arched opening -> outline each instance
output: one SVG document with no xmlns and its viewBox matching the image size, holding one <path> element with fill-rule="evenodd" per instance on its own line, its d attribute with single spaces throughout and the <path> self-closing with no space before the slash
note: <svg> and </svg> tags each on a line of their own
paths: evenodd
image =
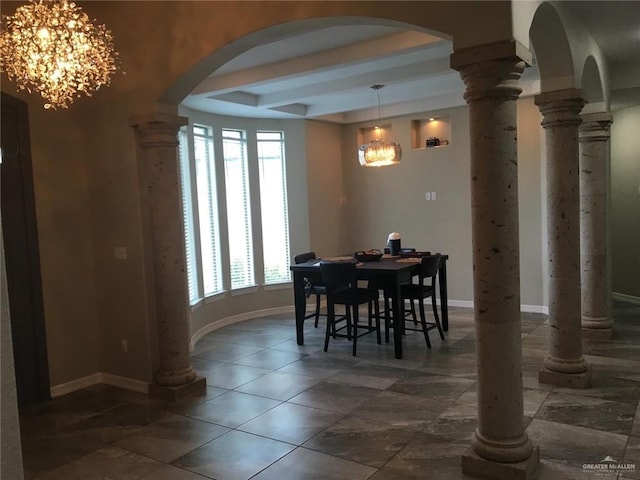
<svg viewBox="0 0 640 480">
<path fill-rule="evenodd" d="M 302 37 L 321 31 L 334 31 L 334 40 L 346 45 L 351 38 L 354 43 L 358 37 L 351 34 L 348 30 L 362 28 L 361 33 L 367 27 L 372 30 L 377 29 L 381 32 L 385 29 L 400 31 L 411 31 L 418 32 L 447 41 L 451 39 L 450 35 L 426 28 L 394 20 L 369 17 L 341 16 L 343 17 L 324 17 L 294 21 L 272 26 L 246 35 L 231 42 L 203 58 L 164 92 L 159 101 L 169 104 L 177 104 L 181 102 L 203 81 L 223 66 L 240 56 L 250 51 L 275 42 L 294 41 L 298 38 L 308 41 Z M 405 42 L 411 42 L 411 39 L 404 39 Z"/>
<path fill-rule="evenodd" d="M 585 99 L 587 103 L 583 109 L 583 113 L 603 112 L 608 110 L 606 103 L 600 69 L 594 57 L 590 55 L 585 61 L 581 77 L 581 88 Z"/>
<path fill-rule="evenodd" d="M 553 91 L 571 88 L 575 88 L 575 74 L 571 46 L 568 39 L 566 29 L 556 9 L 550 3 L 542 3 L 537 10 L 532 21 L 530 29 L 530 37 L 540 73 L 541 91 Z"/>
<path fill-rule="evenodd" d="M 182 151 L 185 156 L 195 152 L 195 142 L 208 142 L 208 150 L 216 163 L 216 179 L 206 187 L 198 179 L 190 185 L 211 190 L 206 199 L 216 198 L 217 203 L 191 209 L 191 226 L 186 219 L 186 231 L 193 231 L 195 254 L 187 257 L 201 259 L 207 241 L 202 238 L 203 225 L 210 223 L 206 230 L 222 232 L 213 242 L 216 249 L 217 287 L 208 290 L 203 286 L 214 269 L 194 264 L 190 285 L 200 290 L 192 298 L 196 305 L 191 314 L 192 343 L 221 323 L 244 320 L 249 312 L 266 311 L 275 312 L 281 307 L 290 305 L 291 288 L 267 288 L 267 249 L 265 209 L 253 178 L 259 177 L 250 160 L 247 167 L 247 183 L 229 189 L 225 147 L 229 143 L 228 134 L 237 134 L 239 142 L 248 157 L 255 156 L 259 133 L 265 130 L 282 132 L 286 141 L 287 179 L 289 202 L 289 258 L 309 246 L 311 233 L 327 229 L 312 224 L 314 205 L 307 205 L 309 185 L 305 187 L 307 170 L 314 168 L 309 158 L 320 154 L 314 145 L 322 144 L 322 154 L 334 160 L 322 162 L 323 168 L 336 172 L 342 170 L 340 163 L 343 154 L 341 125 L 374 118 L 377 114 L 370 89 L 370 84 L 390 82 L 385 89 L 384 117 L 408 111 L 428 111 L 436 96 L 427 94 L 429 82 L 440 89 L 447 84 L 447 95 L 462 106 L 464 87 L 458 73 L 449 68 L 449 58 L 453 48 L 446 35 L 435 36 L 420 28 L 396 21 L 366 18 L 336 17 L 293 22 L 268 28 L 240 38 L 207 56 L 165 93 L 163 101 L 184 99 L 179 108 L 180 113 L 205 134 L 196 140 L 188 135 L 183 137 L 189 146 Z M 246 237 L 254 241 L 242 258 L 253 257 L 251 274 L 255 276 L 240 296 L 229 287 L 235 284 L 233 270 L 239 261 L 231 252 Z M 341 202 L 328 200 L 323 207 L 327 225 L 344 216 Z M 232 209 L 245 200 L 232 198 L 230 193 L 252 189 L 245 212 Z M 247 226 L 237 238 L 230 235 L 233 219 L 244 217 Z M 416 105 L 410 89 L 423 91 L 424 103 Z M 323 194 L 328 198 L 344 198 L 344 193 L 337 188 Z M 203 201 L 192 188 L 190 198 L 193 205 Z M 201 301 L 212 296 L 221 300 L 214 303 Z M 349 243 L 341 237 L 335 248 Z M 297 95 L 295 102 L 287 98 L 293 91 Z M 210 224 L 211 214 L 218 211 L 218 217 Z M 320 244 L 326 255 L 332 247 Z M 197 168 L 191 171 L 191 178 L 198 175 Z M 206 216 L 196 216 L 206 210 Z"/>
</svg>

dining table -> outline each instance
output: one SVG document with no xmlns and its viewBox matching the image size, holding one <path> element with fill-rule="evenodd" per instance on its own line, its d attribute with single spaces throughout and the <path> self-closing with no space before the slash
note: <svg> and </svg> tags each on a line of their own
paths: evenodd
<svg viewBox="0 0 640 480">
<path fill-rule="evenodd" d="M 380 260 L 357 263 L 358 280 L 373 281 L 377 284 L 387 284 L 393 307 L 393 333 L 395 358 L 399 359 L 403 358 L 403 346 L 402 339 L 403 333 L 404 307 L 401 295 L 401 285 L 410 281 L 412 277 L 418 273 L 420 262 L 420 257 L 413 257 L 393 256 L 385 254 Z M 296 339 L 298 345 L 304 345 L 304 323 L 307 300 L 305 292 L 305 285 L 308 280 L 321 279 L 320 268 L 320 261 L 356 261 L 348 256 L 319 258 L 290 266 L 293 276 L 294 302 L 295 309 Z M 449 256 L 441 253 L 441 261 L 438 272 L 438 280 L 441 317 L 441 323 L 444 331 L 448 331 L 448 310 L 446 267 Z"/>
</svg>

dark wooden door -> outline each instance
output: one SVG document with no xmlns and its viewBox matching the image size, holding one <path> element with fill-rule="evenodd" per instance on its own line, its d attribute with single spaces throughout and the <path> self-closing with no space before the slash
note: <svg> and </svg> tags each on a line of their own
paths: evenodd
<svg viewBox="0 0 640 480">
<path fill-rule="evenodd" d="M 2 231 L 5 251 L 6 271 L 12 331 L 18 401 L 22 405 L 50 398 L 49 381 L 38 244 L 29 133 L 27 104 L 2 92 L 1 103 L 1 135 L 2 163 L 0 167 Z"/>
</svg>

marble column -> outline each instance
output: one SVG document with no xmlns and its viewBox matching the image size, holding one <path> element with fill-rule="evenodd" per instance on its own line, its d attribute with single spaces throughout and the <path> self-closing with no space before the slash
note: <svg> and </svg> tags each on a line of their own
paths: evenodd
<svg viewBox="0 0 640 480">
<path fill-rule="evenodd" d="M 548 246 L 549 266 L 549 310 L 550 354 L 544 361 L 544 367 L 539 373 L 539 382 L 574 388 L 587 388 L 590 384 L 591 370 L 582 355 L 580 263 L 579 160 L 578 130 L 581 120 L 579 114 L 585 103 L 579 90 L 568 89 L 540 94 L 534 98 L 543 116 L 542 126 L 545 130 L 546 145 Z"/>
<path fill-rule="evenodd" d="M 135 128 L 138 155 L 141 195 L 141 204 L 146 245 L 153 266 L 148 283 L 153 286 L 152 295 L 156 321 L 159 361 L 154 383 L 150 385 L 150 394 L 172 398 L 176 398 L 205 388 L 205 378 L 198 378 L 190 362 L 189 348 L 190 342 L 188 293 L 185 272 L 184 233 L 180 193 L 180 182 L 178 158 L 178 133 L 181 126 L 187 124 L 187 118 L 165 113 L 152 113 L 133 117 L 129 123 Z"/>
<path fill-rule="evenodd" d="M 529 478 L 538 462 L 539 450 L 533 446 L 524 429 L 523 410 L 519 254 L 517 151 L 517 100 L 521 91 L 518 80 L 530 58 L 529 51 L 514 41 L 455 51 L 451 58 L 451 66 L 460 72 L 466 86 L 465 98 L 470 107 L 471 179 L 474 309 L 476 338 L 478 411 L 478 426 L 472 438 L 470 447 L 462 458 L 462 469 L 465 474 L 487 478 Z"/>
<path fill-rule="evenodd" d="M 610 170 L 610 134 L 609 129 L 613 118 L 607 113 L 582 114 L 582 123 L 579 129 L 580 153 L 580 202 L 582 306 L 582 333 L 584 338 L 611 339 L 613 332 L 613 323 L 611 313 L 611 284 L 609 272 L 609 256 L 608 225 Z"/>
</svg>

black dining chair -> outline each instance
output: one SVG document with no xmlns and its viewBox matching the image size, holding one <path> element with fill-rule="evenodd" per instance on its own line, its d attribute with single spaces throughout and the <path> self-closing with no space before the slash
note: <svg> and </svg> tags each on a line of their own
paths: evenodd
<svg viewBox="0 0 640 480">
<path fill-rule="evenodd" d="M 403 317 L 405 330 L 419 331 L 423 332 L 427 347 L 431 349 L 431 344 L 428 331 L 437 328 L 442 340 L 444 340 L 444 336 L 437 309 L 436 300 L 436 278 L 441 261 L 441 254 L 436 254 L 422 257 L 418 273 L 418 283 L 401 284 L 401 289 L 402 301 L 409 300 L 410 304 L 410 309 L 405 311 Z M 434 317 L 434 322 L 427 322 L 425 312 L 424 303 L 424 299 L 431 297 L 431 301 Z M 415 301 L 418 301 L 419 312 L 420 316 L 420 323 L 417 322 L 415 306 Z M 411 320 L 411 324 L 407 326 L 407 320 L 409 316 Z M 388 334 L 389 325 L 387 322 L 387 333 Z"/>
<path fill-rule="evenodd" d="M 376 332 L 377 336 L 377 343 L 381 345 L 380 316 L 378 301 L 379 294 L 377 289 L 364 288 L 358 287 L 357 270 L 356 264 L 352 262 L 335 262 L 321 261 L 320 266 L 322 278 L 326 288 L 327 302 L 327 325 L 325 337 L 324 351 L 328 351 L 329 337 L 344 336 L 352 340 L 352 355 L 356 355 L 358 338 L 369 333 Z M 337 333 L 340 329 L 335 328 L 335 305 L 345 305 L 346 317 L 346 335 Z M 364 325 L 359 324 L 359 306 L 363 304 L 368 304 L 368 322 Z M 375 319 L 375 325 L 371 324 Z"/>
<path fill-rule="evenodd" d="M 321 274 L 305 278 L 305 294 L 307 298 L 314 294 L 315 296 L 316 304 L 314 313 L 309 314 L 305 314 L 304 319 L 315 318 L 314 325 L 317 329 L 320 316 L 326 316 L 326 314 L 321 313 L 320 304 L 321 306 L 321 296 L 326 294 L 326 288 L 322 281 Z M 297 264 L 304 263 L 316 259 L 316 253 L 312 251 L 299 254 L 294 257 L 294 263 Z"/>
</svg>

